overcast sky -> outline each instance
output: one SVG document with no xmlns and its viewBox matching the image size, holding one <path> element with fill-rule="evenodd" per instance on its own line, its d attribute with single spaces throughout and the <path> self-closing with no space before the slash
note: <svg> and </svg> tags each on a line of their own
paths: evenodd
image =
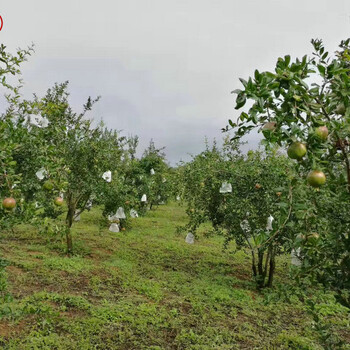
<svg viewBox="0 0 350 350">
<path fill-rule="evenodd" d="M 341 40 L 350 37 L 350 0 L 344 0 L 116 0 L 62 0 L 58 1 L 40 0 L 2 0 L 0 11 L 4 24 L 0 39 L 11 50 L 34 43 L 37 51 L 23 67 L 23 75 L 25 83 L 24 94 L 27 98 L 34 92 L 41 95 L 56 82 L 70 81 L 71 102 L 78 112 L 88 96 L 102 96 L 91 115 L 96 119 L 103 119 L 108 127 L 122 130 L 125 135 L 140 135 L 140 149 L 146 147 L 150 139 L 154 139 L 156 146 L 166 146 L 167 157 L 173 164 L 181 159 L 189 160 L 188 153 L 196 154 L 204 149 L 204 137 L 222 139 L 221 128 L 226 125 L 228 118 L 236 118 L 238 114 L 234 109 L 234 96 L 229 92 L 240 87 L 239 77 L 247 78 L 257 68 L 261 70 L 273 69 L 277 57 L 287 54 L 297 57 L 311 53 L 310 38 L 322 38 L 330 51 L 334 51 Z M 248 147 L 255 148 L 258 142 L 258 135 L 251 135 Z"/>
</svg>

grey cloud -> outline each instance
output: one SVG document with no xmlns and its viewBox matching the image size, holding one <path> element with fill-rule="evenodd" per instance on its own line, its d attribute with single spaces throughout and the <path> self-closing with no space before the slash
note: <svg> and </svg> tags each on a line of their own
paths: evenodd
<svg viewBox="0 0 350 350">
<path fill-rule="evenodd" d="M 261 70 L 272 69 L 278 56 L 290 54 L 294 57 L 311 52 L 310 38 L 316 37 L 323 38 L 330 50 L 334 50 L 339 42 L 349 31 L 350 2 L 346 0 L 308 0 L 281 1 L 273 0 L 222 1 L 202 0 L 164 0 L 70 1 L 50 2 L 45 0 L 19 1 L 2 3 L 1 15 L 4 19 L 4 27 L 0 34 L 1 41 L 11 48 L 23 47 L 32 42 L 36 43 L 36 52 L 23 69 L 26 85 L 24 91 L 26 97 L 33 92 L 41 94 L 55 82 L 70 80 L 71 102 L 78 111 L 89 95 L 103 97 L 91 114 L 97 119 L 103 118 L 107 126 L 124 130 L 125 134 L 136 134 L 140 136 L 141 148 L 146 147 L 150 138 L 154 139 L 157 146 L 165 146 L 168 157 L 173 164 L 182 158 L 188 159 L 187 153 L 196 153 L 204 149 L 204 137 L 222 139 L 220 129 L 226 125 L 228 118 L 236 118 L 239 114 L 234 109 L 234 97 L 229 92 L 239 86 L 239 77 L 246 77 L 252 74 L 255 68 Z M 248 147 L 256 148 L 260 137 L 256 134 L 251 134 Z"/>
</svg>

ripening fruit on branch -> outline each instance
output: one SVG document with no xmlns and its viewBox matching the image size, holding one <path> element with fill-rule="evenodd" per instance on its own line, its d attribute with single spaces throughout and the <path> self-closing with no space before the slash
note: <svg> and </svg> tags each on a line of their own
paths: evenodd
<svg viewBox="0 0 350 350">
<path fill-rule="evenodd" d="M 339 150 L 343 149 L 344 147 L 349 146 L 349 141 L 346 139 L 338 139 L 335 144 L 335 148 Z"/>
<path fill-rule="evenodd" d="M 125 200 L 125 205 L 129 205 L 130 203 L 130 201 L 128 199 L 126 202 Z"/>
<path fill-rule="evenodd" d="M 307 235 L 307 239 L 317 239 L 319 238 L 319 234 L 316 232 L 312 232 L 311 234 Z"/>
<path fill-rule="evenodd" d="M 262 186 L 258 183 L 256 184 L 255 185 L 255 189 L 259 190 Z"/>
<path fill-rule="evenodd" d="M 52 181 L 49 180 L 47 181 L 43 184 L 43 188 L 48 191 L 49 191 L 53 190 L 54 186 L 52 182 Z"/>
<path fill-rule="evenodd" d="M 277 126 L 276 122 L 268 122 L 264 124 L 262 128 L 262 131 L 266 131 L 273 132 L 276 128 L 276 124 Z"/>
<path fill-rule="evenodd" d="M 300 142 L 293 142 L 289 147 L 287 151 L 288 156 L 292 159 L 300 160 L 306 155 L 307 151 L 306 145 Z"/>
<path fill-rule="evenodd" d="M 276 192 L 276 194 L 279 198 L 282 194 L 282 192 Z"/>
<path fill-rule="evenodd" d="M 62 197 L 57 197 L 56 199 L 55 197 L 54 204 L 57 206 L 62 206 L 64 202 L 64 201 Z"/>
<path fill-rule="evenodd" d="M 322 171 L 318 170 L 313 170 L 308 174 L 307 179 L 308 184 L 312 186 L 317 188 L 325 184 L 326 180 L 326 176 L 325 175 Z"/>
<path fill-rule="evenodd" d="M 338 104 L 336 108 L 335 113 L 339 115 L 345 115 L 346 111 L 346 108 L 344 104 L 343 103 L 339 103 L 341 104 Z"/>
<path fill-rule="evenodd" d="M 317 232 L 313 232 L 309 234 L 306 237 L 307 243 L 312 244 L 316 244 L 319 238 L 319 234 Z"/>
<path fill-rule="evenodd" d="M 16 206 L 16 200 L 14 198 L 10 197 L 6 198 L 5 198 L 2 203 L 3 207 L 7 210 L 11 210 L 15 208 Z"/>
<path fill-rule="evenodd" d="M 317 127 L 315 131 L 315 134 L 320 140 L 325 141 L 327 140 L 329 132 L 327 126 L 319 126 L 321 127 Z"/>
</svg>

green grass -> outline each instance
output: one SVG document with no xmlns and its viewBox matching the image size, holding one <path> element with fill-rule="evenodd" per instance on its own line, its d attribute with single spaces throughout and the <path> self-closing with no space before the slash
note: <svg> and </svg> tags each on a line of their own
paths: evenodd
<svg viewBox="0 0 350 350">
<path fill-rule="evenodd" d="M 40 236 L 33 228 L 23 225 L 10 234 L 2 234 L 0 245 L 2 255 L 9 263 L 6 269 L 9 291 L 13 298 L 0 304 L 0 349 L 102 349 L 200 349 L 321 349 L 326 348 L 304 304 L 297 298 L 291 300 L 276 298 L 278 290 L 271 290 L 268 295 L 272 301 L 268 302 L 267 297 L 257 291 L 250 275 L 250 256 L 243 251 L 235 251 L 233 246 L 223 251 L 223 239 L 219 237 L 204 237 L 205 225 L 194 246 L 186 244 L 183 235 L 176 234 L 176 226 L 184 223 L 187 219 L 182 207 L 172 204 L 147 213 L 146 217 L 132 220 L 132 229 L 116 234 L 100 228 L 100 211 L 96 209 L 82 215 L 82 220 L 74 225 L 74 240 L 76 255 L 70 258 L 64 255 L 64 239 Z M 329 327 L 328 331 L 338 335 L 345 343 L 350 341 L 348 310 L 336 303 L 331 294 L 316 290 L 313 295 L 318 297 L 318 311 Z M 277 284 L 287 284 L 288 258 L 280 257 L 278 264 Z"/>
</svg>

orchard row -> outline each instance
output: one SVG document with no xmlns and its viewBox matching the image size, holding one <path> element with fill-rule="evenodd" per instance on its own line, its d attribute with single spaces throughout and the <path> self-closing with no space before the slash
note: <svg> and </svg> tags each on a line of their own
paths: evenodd
<svg viewBox="0 0 350 350">
<path fill-rule="evenodd" d="M 95 127 L 92 120 L 87 115 L 99 99 L 88 98 L 80 113 L 74 112 L 69 103 L 68 83 L 56 84 L 42 97 L 35 96 L 30 100 L 26 100 L 21 97 L 19 87 L 8 82 L 8 76 L 21 74 L 18 67 L 31 53 L 31 49 L 18 51 L 14 56 L 7 52 L 5 46 L 0 46 L 0 60 L 6 63 L 6 69 L 0 71 L 1 83 L 7 94 L 7 107 L 0 120 L 0 190 L 2 207 L 0 211 L 0 224 L 3 230 L 8 230 L 17 224 L 26 222 L 36 225 L 40 232 L 62 235 L 66 240 L 68 254 L 73 253 L 73 242 L 71 228 L 84 210 L 89 210 L 93 204 L 102 206 L 106 224 L 110 222 L 112 230 L 125 230 L 129 218 L 142 215 L 153 206 L 166 201 L 171 193 L 171 170 L 167 164 L 162 149 L 157 149 L 152 141 L 141 157 L 136 158 L 137 137 L 125 137 L 113 130 L 109 130 L 101 123 Z"/>
<path fill-rule="evenodd" d="M 212 223 L 213 232 L 225 236 L 227 245 L 231 240 L 240 248 L 249 250 L 252 258 L 252 273 L 259 287 L 271 286 L 276 266 L 275 259 L 278 254 L 292 253 L 292 274 L 299 282 L 305 280 L 320 283 L 335 290 L 340 301 L 350 306 L 350 215 L 350 54 L 349 39 L 341 42 L 339 49 L 332 57 L 325 49 L 321 40 L 312 40 L 313 54 L 293 61 L 289 55 L 278 59 L 274 71 L 256 72 L 248 80 L 240 79 L 243 88 L 234 90 L 237 110 L 243 109 L 248 100 L 250 107 L 240 113 L 236 121 L 229 120 L 229 125 L 222 129 L 226 132 L 232 130 L 235 135 L 220 148 L 215 145 L 194 157 L 192 161 L 178 168 L 178 183 L 183 189 L 182 195 L 188 204 L 189 223 L 182 228 L 195 234 L 200 225 L 208 220 Z M 240 153 L 240 142 L 254 129 L 263 133 L 262 144 L 264 151 L 251 151 L 245 156 Z"/>
<path fill-rule="evenodd" d="M 68 254 L 73 252 L 71 226 L 83 211 L 90 208 L 92 203 L 102 206 L 106 224 L 110 221 L 112 231 L 126 228 L 128 217 L 135 217 L 171 197 L 182 198 L 187 206 L 189 221 L 183 228 L 188 233 L 187 242 L 192 244 L 198 228 L 204 222 L 211 222 L 214 233 L 224 235 L 227 244 L 233 240 L 238 248 L 249 250 L 252 258 L 252 274 L 259 287 L 272 286 L 278 254 L 292 253 L 295 267 L 291 271 L 299 281 L 306 277 L 310 280 L 334 289 L 342 302 L 349 304 L 350 240 L 349 236 L 350 218 L 350 148 L 350 79 L 349 40 L 343 41 L 333 57 L 326 52 L 321 41 L 315 40 L 313 44 L 314 54 L 293 61 L 289 55 L 278 59 L 274 72 L 256 72 L 249 80 L 240 79 L 244 88 L 236 90 L 236 109 L 242 109 L 249 100 L 251 107 L 241 112 L 236 122 L 230 121 L 223 131 L 234 131 L 233 139 L 227 139 L 221 149 L 215 145 L 174 169 L 167 165 L 162 149 L 157 149 L 152 142 L 141 158 L 136 157 L 137 137 L 127 138 L 101 124 L 95 127 L 87 114 L 98 100 L 89 98 L 80 113 L 74 112 L 69 104 L 68 83 L 57 84 L 41 98 L 35 95 L 32 100 L 22 100 L 17 85 L 10 85 L 6 76 L 19 74 L 18 66 L 31 54 L 31 49 L 18 52 L 14 57 L 2 46 L 0 50 L 0 59 L 7 64 L 5 69 L 0 71 L 3 87 L 8 90 L 7 98 L 8 106 L 0 121 L 0 188 L 4 208 L 0 213 L 0 223 L 4 229 L 28 220 L 41 230 L 66 236 Z M 244 155 L 240 153 L 241 139 L 254 129 L 262 131 L 264 151 L 251 151 Z M 62 215 L 66 216 L 64 224 L 57 224 Z"/>
</svg>

